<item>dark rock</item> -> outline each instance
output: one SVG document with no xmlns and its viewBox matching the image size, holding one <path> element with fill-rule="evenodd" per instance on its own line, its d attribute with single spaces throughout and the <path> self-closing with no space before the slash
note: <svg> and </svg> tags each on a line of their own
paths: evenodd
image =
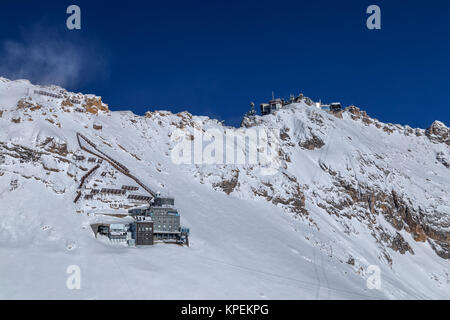
<svg viewBox="0 0 450 320">
<path fill-rule="evenodd" d="M 434 121 L 432 125 L 425 131 L 426 136 L 433 142 L 436 143 L 444 143 L 450 146 L 450 129 L 443 123 L 439 121 Z"/>
</svg>

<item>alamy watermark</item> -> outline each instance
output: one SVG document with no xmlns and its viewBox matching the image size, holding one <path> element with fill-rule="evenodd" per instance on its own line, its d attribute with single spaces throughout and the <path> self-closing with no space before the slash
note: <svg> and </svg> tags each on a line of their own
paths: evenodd
<svg viewBox="0 0 450 320">
<path fill-rule="evenodd" d="M 79 266 L 77 265 L 71 265 L 67 267 L 66 272 L 69 275 L 66 281 L 66 287 L 70 290 L 77 290 L 81 289 L 81 270 Z"/>
<path fill-rule="evenodd" d="M 376 265 L 369 265 L 367 269 L 367 274 L 368 272 L 369 276 L 366 281 L 366 285 L 368 289 L 373 290 L 373 289 L 380 290 L 381 288 L 381 269 Z"/>
<path fill-rule="evenodd" d="M 371 5 L 367 8 L 366 13 L 371 15 L 367 18 L 366 25 L 369 30 L 380 30 L 381 28 L 381 10 L 379 6 L 375 5 Z"/>
<path fill-rule="evenodd" d="M 66 13 L 71 15 L 66 19 L 66 25 L 69 30 L 81 30 L 81 8 L 77 5 L 71 5 L 66 8 Z M 366 13 L 371 15 L 367 18 L 366 25 L 369 30 L 381 30 L 381 8 L 377 5 L 371 5 L 367 7 Z"/>
<path fill-rule="evenodd" d="M 81 28 L 81 10 L 79 6 L 75 5 L 69 5 L 71 6 L 67 7 L 66 13 L 71 15 L 67 18 L 66 23 L 66 25 L 69 30 L 80 30 Z"/>
<path fill-rule="evenodd" d="M 208 129 L 195 128 L 193 134 L 180 129 L 175 130 L 171 136 L 171 140 L 175 143 L 171 153 L 171 160 L 176 164 L 209 165 L 254 165 L 260 167 L 262 174 L 270 175 L 276 173 L 280 167 L 281 163 L 280 154 L 280 131 L 277 129 L 259 129 L 255 128 L 223 129 L 212 128 Z"/>
</svg>

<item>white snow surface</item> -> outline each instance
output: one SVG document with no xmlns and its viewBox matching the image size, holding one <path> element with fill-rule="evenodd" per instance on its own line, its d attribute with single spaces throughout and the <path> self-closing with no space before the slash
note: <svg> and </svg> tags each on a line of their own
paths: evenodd
<svg viewBox="0 0 450 320">
<path fill-rule="evenodd" d="M 389 192 L 394 189 L 408 199 L 412 207 L 422 207 L 430 223 L 439 224 L 443 231 L 450 232 L 450 170 L 435 160 L 435 154 L 441 152 L 450 157 L 449 147 L 444 144 L 431 143 L 426 136 L 404 135 L 406 128 L 392 125 L 392 133 L 350 118 L 346 112 L 341 119 L 303 103 L 286 106 L 276 114 L 257 118 L 260 127 L 286 129 L 295 145 L 282 144 L 282 151 L 290 157 L 274 176 L 259 175 L 258 166 L 175 165 L 169 155 L 176 142 L 171 140 L 170 135 L 179 128 L 189 134 L 201 128 L 229 129 L 216 120 L 184 113 L 175 114 L 165 111 L 150 112 L 146 118 L 127 111 L 100 111 L 96 114 L 75 111 L 76 105 L 61 109 L 63 99 L 34 94 L 34 90 L 42 90 L 82 101 L 96 96 L 71 93 L 55 86 L 43 87 L 33 85 L 25 80 L 11 81 L 0 77 L 0 150 L 5 158 L 0 163 L 0 299 L 427 299 L 450 299 L 450 262 L 437 255 L 428 242 L 416 242 L 406 230 L 399 231 L 415 253 L 399 253 L 382 244 L 372 235 L 374 226 L 381 226 L 389 233 L 395 234 L 395 228 L 380 214 L 374 215 L 371 224 L 347 207 L 341 216 L 329 214 L 319 205 L 325 201 L 339 201 L 346 196 L 333 190 L 333 176 L 321 169 L 320 163 L 355 186 L 362 183 Z M 116 207 L 128 203 L 119 197 L 74 201 L 81 177 L 94 165 L 85 160 L 77 163 L 72 157 L 76 153 L 92 157 L 79 149 L 76 137 L 78 131 L 97 144 L 100 149 L 129 168 L 131 172 L 152 189 L 174 197 L 183 224 L 191 229 L 190 247 L 165 244 L 135 248 L 111 244 L 106 239 L 95 239 L 90 224 L 107 219 L 104 213 L 125 213 L 127 208 Z M 100 188 L 119 188 L 124 184 L 136 184 L 104 161 L 84 186 L 83 193 L 98 184 Z M 294 198 L 297 184 L 305 197 L 305 216 L 288 205 L 275 204 L 254 190 L 268 190 L 270 197 Z M 79 265 L 81 272 L 81 289 L 69 290 L 65 284 L 69 276 L 66 271 L 70 265 Z M 326 143 L 321 149 L 303 150 L 296 143 L 311 136 L 311 131 Z M 381 286 L 380 290 L 367 288 L 370 264 L 380 267 Z M 233 177 L 235 169 L 239 170 L 238 183 L 229 195 L 224 193 L 216 184 Z M 19 146 L 43 153 L 39 158 L 24 161 L 14 156 Z M 39 109 L 18 109 L 17 104 L 22 98 Z M 55 153 L 53 146 L 67 146 L 67 152 Z M 311 122 L 313 117 L 320 117 L 322 124 Z M 391 264 L 385 259 L 384 251 L 392 258 Z M 102 126 L 100 130 L 93 129 L 93 123 Z M 346 263 L 352 257 L 355 264 Z M 295 177 L 296 185 L 288 177 Z"/>
</svg>

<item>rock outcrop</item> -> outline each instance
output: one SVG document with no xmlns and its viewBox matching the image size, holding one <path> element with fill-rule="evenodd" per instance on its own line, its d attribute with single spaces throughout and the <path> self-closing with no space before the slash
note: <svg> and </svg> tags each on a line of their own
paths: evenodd
<svg viewBox="0 0 450 320">
<path fill-rule="evenodd" d="M 439 121 L 434 121 L 430 127 L 426 130 L 426 135 L 432 142 L 439 143 L 443 143 L 449 146 L 450 146 L 450 129 L 443 123 Z"/>
</svg>

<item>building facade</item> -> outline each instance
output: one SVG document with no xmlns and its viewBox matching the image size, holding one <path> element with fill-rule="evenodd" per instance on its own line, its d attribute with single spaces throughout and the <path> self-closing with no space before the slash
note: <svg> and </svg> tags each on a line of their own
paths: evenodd
<svg viewBox="0 0 450 320">
<path fill-rule="evenodd" d="M 119 223 L 115 224 L 110 224 L 109 227 L 109 238 L 111 242 L 128 244 L 128 241 L 132 239 L 132 236 L 130 228 L 130 224 L 124 223 Z"/>
<path fill-rule="evenodd" d="M 147 221 L 151 221 L 153 224 L 152 228 L 153 236 L 153 241 L 166 241 L 180 243 L 188 243 L 189 229 L 181 226 L 180 215 L 177 209 L 174 208 L 174 198 L 162 197 L 158 194 L 148 208 L 139 208 L 131 209 L 127 212 L 135 218 L 137 224 L 139 219 L 145 218 Z M 137 236 L 136 234 L 136 245 L 138 245 Z"/>
<path fill-rule="evenodd" d="M 260 105 L 261 110 L 261 114 L 264 115 L 270 114 L 275 112 L 281 109 L 283 105 L 283 103 L 282 99 L 273 99 L 267 104 L 264 103 Z"/>
<path fill-rule="evenodd" d="M 139 216 L 135 218 L 135 222 L 131 224 L 132 236 L 135 245 L 154 245 L 154 223 L 148 218 L 143 216 Z"/>
</svg>

